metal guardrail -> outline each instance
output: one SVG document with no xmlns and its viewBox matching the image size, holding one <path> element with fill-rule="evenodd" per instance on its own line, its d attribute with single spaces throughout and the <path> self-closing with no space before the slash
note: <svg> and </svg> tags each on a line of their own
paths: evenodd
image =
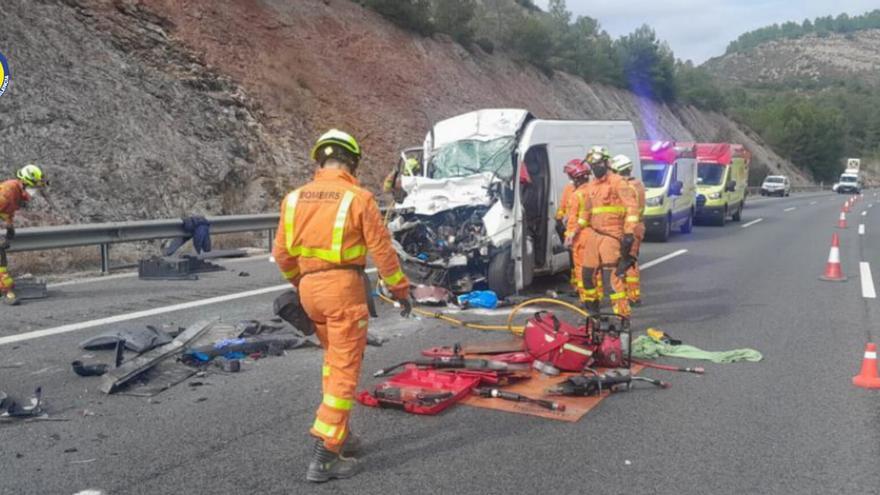
<svg viewBox="0 0 880 495">
<path fill-rule="evenodd" d="M 827 190 L 831 190 L 831 186 L 820 185 L 814 186 L 791 186 L 791 192 L 818 192 Z M 760 195 L 761 186 L 751 186 L 746 188 L 749 195 Z"/>
<path fill-rule="evenodd" d="M 19 252 L 69 248 L 96 245 L 100 247 L 103 274 L 109 272 L 109 248 L 110 244 L 175 238 L 186 236 L 181 219 L 102 223 L 46 227 L 23 228 L 16 231 L 16 235 L 9 252 Z M 258 231 L 267 231 L 271 240 L 274 236 L 274 232 L 279 220 L 279 214 L 262 214 L 208 217 L 212 235 Z"/>
</svg>

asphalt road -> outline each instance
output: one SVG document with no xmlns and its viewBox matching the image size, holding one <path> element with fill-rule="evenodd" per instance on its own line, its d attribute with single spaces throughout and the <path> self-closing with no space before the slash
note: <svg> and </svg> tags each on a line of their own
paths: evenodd
<svg viewBox="0 0 880 495">
<path fill-rule="evenodd" d="M 182 384 L 151 399 L 103 395 L 95 389 L 100 380 L 79 378 L 70 371 L 69 362 L 84 355 L 76 346 L 84 338 L 111 329 L 150 323 L 185 325 L 206 316 L 230 321 L 269 316 L 273 292 L 157 314 L 124 322 L 76 329 L 83 322 L 276 286 L 281 282 L 273 266 L 264 259 L 229 264 L 230 271 L 207 275 L 197 282 L 142 282 L 130 277 L 52 288 L 52 298 L 15 308 L 0 307 L 0 390 L 22 396 L 41 384 L 52 417 L 63 421 L 0 424 L 0 494 L 72 494 L 88 488 L 111 494 L 200 493 L 627 493 L 693 494 L 754 493 L 877 493 L 880 488 L 880 394 L 852 387 L 866 342 L 876 338 L 877 299 L 864 297 L 859 262 L 880 263 L 880 199 L 870 190 L 849 216 L 848 230 L 835 229 L 844 196 L 822 193 L 749 201 L 742 221 L 723 227 L 697 227 L 693 234 L 643 246 L 643 263 L 686 248 L 687 252 L 646 269 L 643 274 L 644 306 L 635 313 L 636 328 L 655 326 L 707 351 L 751 347 L 765 354 L 762 363 L 708 364 L 704 377 L 648 370 L 643 374 L 673 381 L 671 390 L 643 388 L 608 398 L 576 424 L 459 406 L 435 417 L 418 417 L 392 411 L 358 408 L 353 424 L 368 443 L 364 473 L 353 479 L 313 487 L 303 480 L 312 444 L 306 433 L 319 400 L 320 350 L 304 349 L 249 364 L 240 375 L 209 374 L 200 388 Z M 375 383 L 368 372 L 416 355 L 422 347 L 503 338 L 501 334 L 458 329 L 432 321 L 400 320 L 387 307 L 370 330 L 392 339 L 381 348 L 367 348 L 363 384 Z M 846 283 L 819 282 L 833 232 L 839 232 Z M 75 329 L 33 339 L 32 331 Z"/>
</svg>

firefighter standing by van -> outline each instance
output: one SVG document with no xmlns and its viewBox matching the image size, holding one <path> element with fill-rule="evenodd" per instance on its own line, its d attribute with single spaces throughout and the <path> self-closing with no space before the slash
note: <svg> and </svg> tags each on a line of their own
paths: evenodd
<svg viewBox="0 0 880 495">
<path fill-rule="evenodd" d="M 311 151 L 311 157 L 319 166 L 313 181 L 288 194 L 281 206 L 281 216 L 274 244 L 273 254 L 284 277 L 298 288 L 303 308 L 314 324 L 316 333 L 324 349 L 323 376 L 323 399 L 310 432 L 317 438 L 307 476 L 308 481 L 319 482 L 354 476 L 358 470 L 357 461 L 351 458 L 359 448 L 359 441 L 350 431 L 349 422 L 366 342 L 369 313 L 363 272 L 368 251 L 376 266 L 381 279 L 394 297 L 409 307 L 409 283 L 401 268 L 373 194 L 359 187 L 355 175 L 361 155 L 360 146 L 352 136 L 335 128 L 321 136 Z"/>
<path fill-rule="evenodd" d="M 596 287 L 596 278 L 601 271 L 609 269 L 612 289 L 610 300 L 614 313 L 628 318 L 632 314 L 626 295 L 625 279 L 617 273 L 618 264 L 623 254 L 628 256 L 635 241 L 635 232 L 640 219 L 637 192 L 629 183 L 619 176 L 608 173 L 610 156 L 604 147 L 595 146 L 590 149 L 585 160 L 590 166 L 595 179 L 586 186 L 583 206 L 576 217 L 570 218 L 568 244 L 573 243 L 572 235 L 579 235 L 583 229 L 585 237 L 583 248 L 574 255 L 580 258 L 583 267 L 582 280 L 584 287 L 582 299 L 588 312 L 599 313 L 601 298 Z"/>
<path fill-rule="evenodd" d="M 16 212 L 31 200 L 31 196 L 27 189 L 46 186 L 42 170 L 34 164 L 27 164 L 16 172 L 16 179 L 11 179 L 0 183 L 0 232 L 0 273 L 0 294 L 5 304 L 16 306 L 19 302 L 14 291 L 14 281 L 8 272 L 8 263 L 6 251 L 10 247 L 9 242 L 15 237 L 14 218 Z"/>
<path fill-rule="evenodd" d="M 635 240 L 631 249 L 629 259 L 623 259 L 620 268 L 626 268 L 625 277 L 627 299 L 632 307 L 641 305 L 640 274 L 638 260 L 641 245 L 645 236 L 644 214 L 645 202 L 645 187 L 643 183 L 632 176 L 633 164 L 630 158 L 623 154 L 614 156 L 610 163 L 611 170 L 616 174 L 624 178 L 636 191 L 638 199 L 639 222 L 634 233 Z"/>
<path fill-rule="evenodd" d="M 576 218 L 579 210 L 584 204 L 584 188 L 589 183 L 590 167 L 582 159 L 573 159 L 568 162 L 564 168 L 564 172 L 568 175 L 571 181 L 563 191 L 562 201 L 556 215 L 558 224 L 564 225 L 561 236 L 565 242 L 571 233 L 572 242 L 569 246 L 571 270 L 570 282 L 576 292 L 581 293 L 583 286 L 580 280 L 582 273 L 582 268 L 579 257 L 574 255 L 583 247 L 584 236 L 568 231 L 568 219 L 572 216 Z"/>
</svg>

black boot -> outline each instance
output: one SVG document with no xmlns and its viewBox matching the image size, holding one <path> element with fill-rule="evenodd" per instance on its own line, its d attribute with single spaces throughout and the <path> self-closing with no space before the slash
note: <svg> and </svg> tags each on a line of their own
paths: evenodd
<svg viewBox="0 0 880 495">
<path fill-rule="evenodd" d="M 363 448 L 362 442 L 360 438 L 353 433 L 349 432 L 343 444 L 341 454 L 344 457 L 354 457 L 360 454 Z"/>
<path fill-rule="evenodd" d="M 323 441 L 318 439 L 314 446 L 314 454 L 307 471 L 307 480 L 311 482 L 320 483 L 335 479 L 346 479 L 356 475 L 359 471 L 358 462 L 354 459 L 344 457 L 325 448 Z"/>
</svg>

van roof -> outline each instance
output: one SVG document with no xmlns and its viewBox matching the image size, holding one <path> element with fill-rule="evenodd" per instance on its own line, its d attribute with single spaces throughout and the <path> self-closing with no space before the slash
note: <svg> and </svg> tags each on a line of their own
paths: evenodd
<svg viewBox="0 0 880 495">
<path fill-rule="evenodd" d="M 664 141 L 653 141 L 641 140 L 638 142 L 640 159 L 645 160 L 651 160 L 669 164 L 674 163 L 676 159 L 683 158 L 696 158 L 696 148 L 695 143 Z"/>
<path fill-rule="evenodd" d="M 723 165 L 728 165 L 732 162 L 734 158 L 742 158 L 750 162 L 751 155 L 747 149 L 741 144 L 727 143 L 697 143 L 697 159 L 701 162 L 715 163 Z"/>
</svg>

